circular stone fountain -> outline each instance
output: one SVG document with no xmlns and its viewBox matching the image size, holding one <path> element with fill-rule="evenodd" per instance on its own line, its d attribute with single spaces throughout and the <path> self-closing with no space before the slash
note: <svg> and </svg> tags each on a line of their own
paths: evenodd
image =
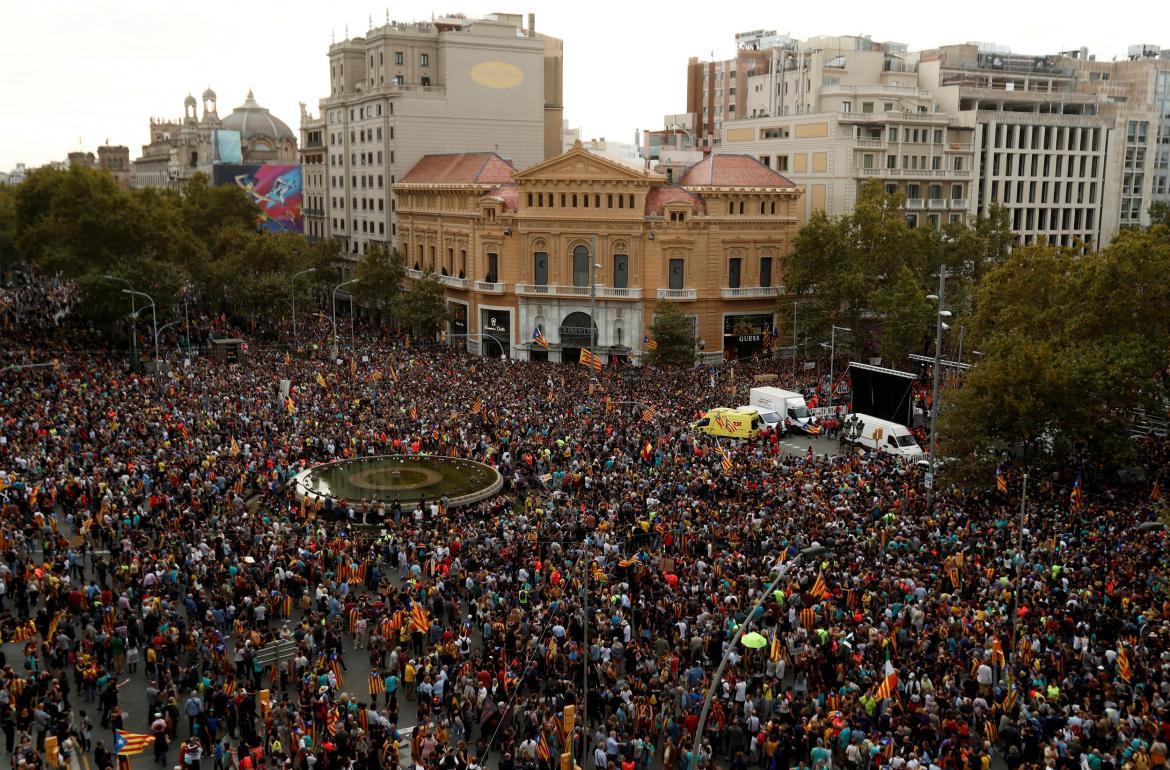
<svg viewBox="0 0 1170 770">
<path fill-rule="evenodd" d="M 499 473 L 488 465 L 470 460 L 432 455 L 387 455 L 335 461 L 311 467 L 297 474 L 292 483 L 298 498 L 345 500 L 349 501 L 416 502 L 421 498 L 428 502 L 447 497 L 449 508 L 471 504 L 495 495 L 501 489 L 503 481 Z"/>
</svg>

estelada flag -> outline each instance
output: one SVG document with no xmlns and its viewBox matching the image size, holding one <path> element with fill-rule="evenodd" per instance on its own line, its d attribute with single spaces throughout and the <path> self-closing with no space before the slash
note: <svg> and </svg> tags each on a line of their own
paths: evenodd
<svg viewBox="0 0 1170 770">
<path fill-rule="evenodd" d="M 143 753 L 147 747 L 154 743 L 155 738 L 153 735 L 132 733 L 120 730 L 115 730 L 114 749 L 116 754 L 120 756 L 130 756 Z"/>
<path fill-rule="evenodd" d="M 430 626 L 429 614 L 421 604 L 414 602 L 411 611 L 411 617 L 412 631 L 427 632 Z"/>
<path fill-rule="evenodd" d="M 810 591 L 812 595 L 818 598 L 827 598 L 829 594 L 824 578 L 822 569 L 819 573 Z"/>
</svg>

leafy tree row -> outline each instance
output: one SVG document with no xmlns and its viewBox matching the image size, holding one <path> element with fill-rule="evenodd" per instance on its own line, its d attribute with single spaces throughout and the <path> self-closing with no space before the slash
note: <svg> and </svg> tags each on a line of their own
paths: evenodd
<svg viewBox="0 0 1170 770">
<path fill-rule="evenodd" d="M 260 211 L 236 185 L 211 187 L 206 176 L 198 173 L 178 192 L 154 189 L 124 190 L 106 173 L 82 168 L 60 169 L 44 168 L 33 171 L 20 186 L 0 186 L 0 270 L 28 263 L 49 274 L 61 274 L 76 281 L 82 293 L 82 311 L 95 320 L 108 320 L 125 314 L 129 303 L 122 291 L 128 285 L 151 296 L 161 311 L 186 302 L 192 311 L 202 310 L 238 321 L 286 315 L 294 291 L 299 308 L 308 309 L 336 278 L 337 245 L 330 241 L 312 242 L 296 234 L 274 234 L 257 229 Z M 434 302 L 435 288 L 426 282 L 397 298 L 404 271 L 385 264 L 389 257 L 383 250 L 362 263 L 359 298 L 375 310 L 390 310 L 378 297 L 395 298 L 397 314 L 420 332 L 435 330 L 446 302 Z"/>
</svg>

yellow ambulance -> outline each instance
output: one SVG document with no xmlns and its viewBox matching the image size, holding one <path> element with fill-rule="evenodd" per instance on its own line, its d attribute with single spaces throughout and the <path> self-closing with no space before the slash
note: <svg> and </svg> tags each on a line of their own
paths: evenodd
<svg viewBox="0 0 1170 770">
<path fill-rule="evenodd" d="M 761 419 L 755 410 L 750 411 L 719 407 L 711 409 L 690 426 L 693 430 L 699 430 L 708 435 L 733 438 L 749 439 L 758 437 L 761 425 Z"/>
</svg>

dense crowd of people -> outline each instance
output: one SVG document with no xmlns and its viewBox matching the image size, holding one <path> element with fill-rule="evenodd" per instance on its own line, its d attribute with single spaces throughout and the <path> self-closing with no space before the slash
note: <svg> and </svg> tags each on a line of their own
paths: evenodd
<svg viewBox="0 0 1170 770">
<path fill-rule="evenodd" d="M 985 770 L 988 766 L 1146 770 L 1164 768 L 1170 728 L 1170 616 L 1165 533 L 1138 525 L 1157 517 L 1150 489 L 1106 491 L 1060 473 L 1033 487 L 1019 527 L 1019 488 L 947 489 L 928 508 L 918 470 L 878 454 L 785 454 L 771 436 L 729 443 L 688 429 L 702 408 L 743 402 L 756 374 L 787 374 L 766 360 L 673 370 L 609 367 L 597 376 L 580 366 L 486 359 L 365 328 L 341 363 L 316 357 L 309 328 L 306 354 L 254 342 L 240 364 L 198 356 L 160 376 L 130 372 L 123 352 L 80 324 L 61 334 L 75 300 L 65 285 L 36 282 L 10 294 L 21 312 L 6 314 L 0 368 L 52 357 L 56 366 L 0 372 L 0 540 L 1 728 L 14 769 L 93 758 L 97 770 L 116 766 L 115 730 L 153 736 L 144 756 L 163 767 L 314 768 L 552 768 L 567 750 L 585 770 L 683 770 L 691 767 Z M 327 510 L 290 496 L 288 481 L 303 468 L 335 459 L 413 453 L 461 457 L 492 465 L 505 481 L 500 494 L 468 507 L 342 499 Z M 1141 450 L 1151 485 L 1167 478 L 1170 445 L 1151 439 Z M 712 678 L 726 656 L 696 757 L 691 747 Z M 124 714 L 127 687 L 146 693 L 147 713 Z M 221 335 L 222 319 L 191 318 L 201 338 Z M 745 627 L 765 637 L 762 649 L 730 644 Z"/>
</svg>

